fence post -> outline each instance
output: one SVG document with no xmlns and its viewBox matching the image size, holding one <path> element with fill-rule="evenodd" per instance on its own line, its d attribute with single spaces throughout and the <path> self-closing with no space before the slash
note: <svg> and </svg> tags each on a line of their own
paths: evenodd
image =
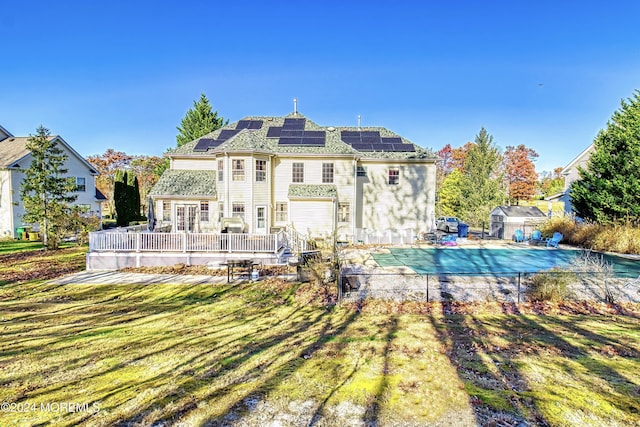
<svg viewBox="0 0 640 427">
<path fill-rule="evenodd" d="M 141 237 L 142 233 L 137 231 L 136 236 L 135 251 L 138 252 L 140 252 L 141 244 Z"/>
<path fill-rule="evenodd" d="M 426 294 L 427 302 L 429 302 L 429 276 L 427 273 L 426 278 Z"/>
<path fill-rule="evenodd" d="M 519 271 L 518 276 L 518 282 L 517 299 L 517 303 L 520 304 L 520 299 L 521 281 L 521 274 Z"/>
</svg>

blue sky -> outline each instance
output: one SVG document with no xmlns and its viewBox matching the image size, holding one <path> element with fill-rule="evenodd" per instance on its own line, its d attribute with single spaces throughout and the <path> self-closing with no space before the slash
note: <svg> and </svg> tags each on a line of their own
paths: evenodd
<svg viewBox="0 0 640 427">
<path fill-rule="evenodd" d="M 298 111 L 320 125 L 355 125 L 360 114 L 363 126 L 385 126 L 423 147 L 438 150 L 448 143 L 457 148 L 472 140 L 483 125 L 500 148 L 522 144 L 539 152 L 536 168 L 539 172 L 567 164 L 591 143 L 616 109 L 640 87 L 640 1 L 546 1 L 319 1 L 315 2 L 245 1 L 108 1 L 34 1 L 0 0 L 0 100 L 0 125 L 19 137 L 30 134 L 41 124 L 62 137 L 84 156 L 102 154 L 108 147 L 131 154 L 160 155 L 175 144 L 176 126 L 203 92 L 220 115 L 233 121 L 248 115 L 286 115 L 293 110 L 293 97 L 298 99 Z"/>
</svg>

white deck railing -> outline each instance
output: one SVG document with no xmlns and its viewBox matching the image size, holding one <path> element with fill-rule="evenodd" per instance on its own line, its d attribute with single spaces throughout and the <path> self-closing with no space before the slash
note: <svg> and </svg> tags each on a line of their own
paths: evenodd
<svg viewBox="0 0 640 427">
<path fill-rule="evenodd" d="M 248 252 L 275 253 L 285 246 L 287 241 L 284 232 L 272 234 L 245 234 L 225 233 L 221 234 L 209 233 L 162 233 L 142 232 L 109 231 L 89 233 L 89 244 L 90 252 Z"/>
</svg>

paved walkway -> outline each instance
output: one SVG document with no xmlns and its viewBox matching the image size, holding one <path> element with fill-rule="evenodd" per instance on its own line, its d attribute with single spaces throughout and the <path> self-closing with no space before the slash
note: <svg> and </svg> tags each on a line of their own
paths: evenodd
<svg viewBox="0 0 640 427">
<path fill-rule="evenodd" d="M 63 285 L 68 284 L 216 284 L 227 283 L 227 276 L 195 275 L 171 274 L 155 274 L 133 273 L 127 273 L 115 271 L 85 271 L 53 279 L 47 283 Z M 237 278 L 232 283 L 241 282 Z"/>
</svg>

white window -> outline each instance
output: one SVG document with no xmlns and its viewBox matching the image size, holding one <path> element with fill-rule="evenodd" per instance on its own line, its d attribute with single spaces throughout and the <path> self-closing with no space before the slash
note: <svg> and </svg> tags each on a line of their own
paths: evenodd
<svg viewBox="0 0 640 427">
<path fill-rule="evenodd" d="M 244 160 L 237 159 L 233 159 L 232 162 L 232 177 L 233 181 L 244 181 L 245 179 L 245 175 Z"/>
<path fill-rule="evenodd" d="M 256 182 L 262 182 L 266 181 L 266 161 L 264 160 L 256 160 L 255 164 L 256 172 L 256 176 L 255 178 Z"/>
<path fill-rule="evenodd" d="M 76 191 L 79 192 L 86 192 L 86 178 L 82 177 L 76 177 Z"/>
<path fill-rule="evenodd" d="M 218 181 L 220 182 L 224 181 L 224 160 L 220 159 L 222 160 L 218 160 Z"/>
<path fill-rule="evenodd" d="M 357 176 L 360 177 L 366 177 L 367 175 L 367 171 L 366 167 L 362 166 L 357 166 Z"/>
<path fill-rule="evenodd" d="M 294 162 L 292 165 L 292 182 L 297 183 L 303 183 L 304 181 L 304 163 L 298 162 Z"/>
<path fill-rule="evenodd" d="M 218 209 L 218 214 L 219 212 L 218 218 L 220 222 L 223 217 L 224 217 L 224 202 L 219 202 Z"/>
<path fill-rule="evenodd" d="M 245 217 L 245 207 L 244 203 L 233 203 L 232 206 L 232 217 L 238 217 L 244 219 Z"/>
<path fill-rule="evenodd" d="M 334 181 L 334 164 L 332 163 L 323 163 L 322 166 L 322 182 L 325 183 L 333 183 Z"/>
<path fill-rule="evenodd" d="M 349 222 L 350 220 L 350 204 L 348 203 L 338 203 L 338 222 Z"/>
<path fill-rule="evenodd" d="M 388 172 L 388 184 L 391 185 L 397 185 L 399 184 L 400 172 L 398 168 L 390 168 Z"/>
<path fill-rule="evenodd" d="M 276 202 L 275 219 L 276 222 L 287 222 L 288 218 L 288 206 L 287 202 Z"/>
<path fill-rule="evenodd" d="M 171 219 L 171 202 L 169 201 L 164 200 L 163 202 L 162 200 L 162 217 L 163 221 L 170 221 Z"/>
<path fill-rule="evenodd" d="M 209 202 L 207 201 L 201 201 L 200 204 L 200 221 L 203 222 L 209 222 L 209 217 L 210 219 L 209 212 Z"/>
</svg>

